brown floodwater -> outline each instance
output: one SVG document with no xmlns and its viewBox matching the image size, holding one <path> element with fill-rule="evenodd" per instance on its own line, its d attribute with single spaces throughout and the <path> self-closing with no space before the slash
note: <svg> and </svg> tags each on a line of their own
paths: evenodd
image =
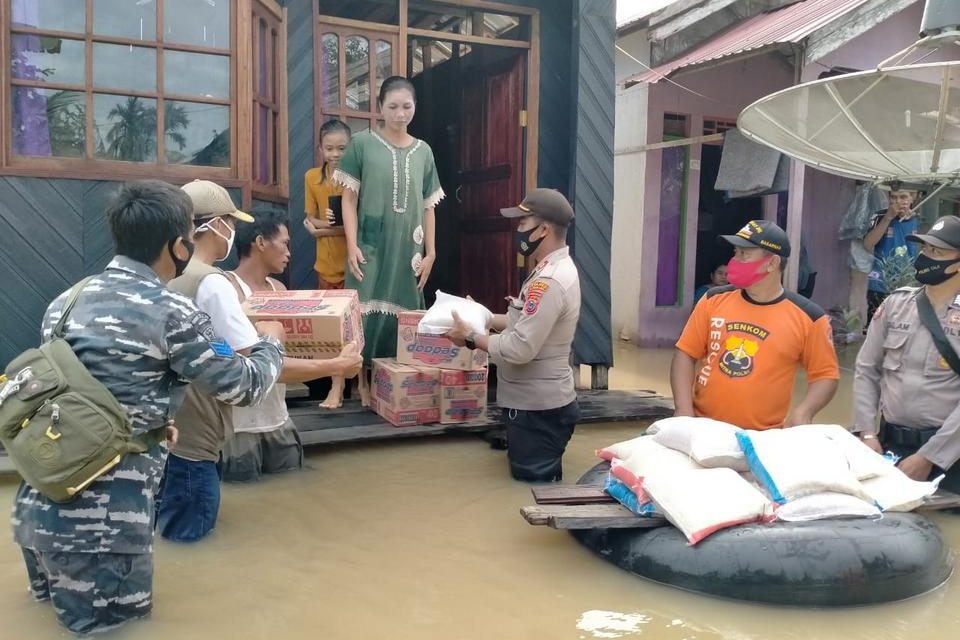
<svg viewBox="0 0 960 640">
<path fill-rule="evenodd" d="M 518 509 L 532 503 L 528 486 L 509 480 L 504 452 L 494 451 L 478 438 L 466 436 L 310 450 L 307 471 L 269 479 L 252 486 L 225 485 L 219 526 L 208 540 L 189 546 L 157 541 L 154 612 L 152 617 L 107 636 L 134 640 L 211 638 L 318 639 L 589 639 L 598 638 L 702 639 L 927 640 L 953 637 L 960 623 L 960 589 L 954 579 L 938 590 L 905 602 L 853 609 L 816 611 L 737 603 L 695 595 L 645 581 L 595 557 L 563 532 L 525 524 Z M 0 638 L 70 638 L 57 624 L 50 604 L 33 602 L 29 596 L 19 551 L 8 535 L 0 550 Z M 620 344 L 611 385 L 622 388 L 650 388 L 668 393 L 666 376 L 669 352 L 641 351 Z M 570 482 L 595 463 L 594 449 L 637 434 L 643 425 L 613 424 L 580 427 L 569 447 L 564 467 Z M 847 373 L 840 394 L 821 416 L 824 421 L 849 421 L 849 377 Z M 960 516 L 935 516 L 949 541 L 960 545 Z M 0 480 L 0 503 L 10 504 L 16 484 L 8 477 Z"/>
</svg>

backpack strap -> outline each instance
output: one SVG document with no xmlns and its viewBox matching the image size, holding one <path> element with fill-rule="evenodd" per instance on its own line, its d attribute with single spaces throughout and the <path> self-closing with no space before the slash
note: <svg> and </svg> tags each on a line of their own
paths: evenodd
<svg viewBox="0 0 960 640">
<path fill-rule="evenodd" d="M 938 317 L 924 289 L 922 289 L 916 298 L 918 314 L 922 323 L 930 334 L 937 349 L 940 354 L 956 374 L 960 376 L 960 357 L 949 343 Z"/>
<path fill-rule="evenodd" d="M 92 280 L 94 276 L 89 276 L 79 282 L 72 288 L 61 312 L 61 317 L 53 329 L 52 334 L 52 338 L 64 338 L 63 332 L 67 319 L 75 304 L 81 292 L 88 283 Z"/>
<path fill-rule="evenodd" d="M 166 431 L 165 427 L 161 427 L 146 432 L 137 436 L 131 437 L 127 444 L 128 452 L 133 453 L 144 453 L 152 447 L 161 442 L 166 438 Z"/>
</svg>

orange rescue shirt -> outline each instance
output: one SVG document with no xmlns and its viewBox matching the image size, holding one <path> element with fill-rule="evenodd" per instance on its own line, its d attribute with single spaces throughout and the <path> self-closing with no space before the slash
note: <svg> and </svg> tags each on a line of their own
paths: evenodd
<svg viewBox="0 0 960 640">
<path fill-rule="evenodd" d="M 764 429 L 782 427 L 791 406 L 793 388 L 798 364 L 806 369 L 808 383 L 826 379 L 839 379 L 839 368 L 832 338 L 830 319 L 818 305 L 790 291 L 770 303 L 757 303 L 749 299 L 745 291 L 723 286 L 710 291 L 699 300 L 675 347 L 698 361 L 694 384 L 694 409 L 696 414 L 751 429 Z"/>
</svg>

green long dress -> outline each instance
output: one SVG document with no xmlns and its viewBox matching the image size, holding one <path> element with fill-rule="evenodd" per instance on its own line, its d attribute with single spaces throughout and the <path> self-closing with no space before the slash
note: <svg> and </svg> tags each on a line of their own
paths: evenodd
<svg viewBox="0 0 960 640">
<path fill-rule="evenodd" d="M 364 278 L 360 282 L 347 270 L 344 287 L 357 290 L 362 308 L 365 343 L 364 362 L 369 366 L 373 358 L 396 357 L 397 315 L 402 311 L 424 308 L 423 294 L 417 288 L 418 280 L 415 273 L 425 253 L 424 210 L 434 207 L 444 196 L 437 174 L 433 153 L 428 144 L 418 139 L 405 148 L 395 147 L 375 131 L 361 132 L 353 137 L 334 175 L 334 180 L 358 194 L 358 245 L 367 262 L 360 267 Z"/>
</svg>

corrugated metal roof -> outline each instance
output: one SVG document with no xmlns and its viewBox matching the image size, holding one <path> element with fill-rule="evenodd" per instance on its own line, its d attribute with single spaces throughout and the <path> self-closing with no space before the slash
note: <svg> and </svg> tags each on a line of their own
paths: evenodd
<svg viewBox="0 0 960 640">
<path fill-rule="evenodd" d="M 805 0 L 778 10 L 758 15 L 739 24 L 688 52 L 675 60 L 626 79 L 627 84 L 658 82 L 679 69 L 749 52 L 779 44 L 798 43 L 838 18 L 869 1 L 867 0 Z"/>
</svg>

